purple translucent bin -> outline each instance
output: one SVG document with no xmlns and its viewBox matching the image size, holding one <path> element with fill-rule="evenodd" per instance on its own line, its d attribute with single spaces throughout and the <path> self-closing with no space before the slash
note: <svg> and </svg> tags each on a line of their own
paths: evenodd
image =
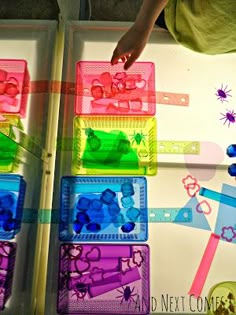
<svg viewBox="0 0 236 315">
<path fill-rule="evenodd" d="M 15 262 L 16 250 L 16 243 L 4 241 L 0 241 L 0 310 L 3 310 L 5 305 L 11 294 L 12 288 L 13 275 Z"/>
<path fill-rule="evenodd" d="M 150 266 L 149 249 L 148 245 L 102 245 L 94 244 L 86 245 L 71 243 L 61 244 L 60 251 L 58 285 L 58 293 L 57 310 L 59 314 L 149 314 L 150 308 L 150 281 L 149 274 Z"/>
</svg>

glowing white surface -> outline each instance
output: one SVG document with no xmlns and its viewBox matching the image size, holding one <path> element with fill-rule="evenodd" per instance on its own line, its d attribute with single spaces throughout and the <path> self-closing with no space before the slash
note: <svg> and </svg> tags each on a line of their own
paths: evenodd
<svg viewBox="0 0 236 315">
<path fill-rule="evenodd" d="M 189 107 L 157 105 L 158 139 L 165 140 L 197 140 L 212 141 L 220 145 L 223 149 L 234 141 L 233 126 L 229 128 L 218 121 L 219 112 L 223 109 L 221 103 L 217 102 L 214 93 L 216 88 L 224 82 L 233 87 L 235 80 L 235 56 L 230 55 L 214 57 L 202 56 L 191 52 L 177 45 L 165 31 L 155 31 L 152 35 L 149 43 L 139 60 L 156 62 L 156 85 L 157 91 L 164 91 L 190 94 L 190 103 Z M 151 256 L 151 296 L 157 299 L 158 303 L 155 312 L 166 313 L 161 304 L 161 296 L 168 294 L 174 298 L 184 296 L 185 301 L 184 308 L 179 310 L 181 314 L 191 312 L 188 301 L 188 292 L 190 288 L 211 232 L 173 224 L 151 223 L 149 227 L 149 241 Z M 110 59 L 117 42 L 130 24 L 106 23 L 84 23 L 72 22 L 67 25 L 65 58 L 63 76 L 63 81 L 74 81 L 75 65 L 78 60 L 102 60 L 106 61 Z M 170 167 L 159 167 L 157 176 L 148 177 L 148 202 L 150 208 L 169 207 L 183 207 L 189 199 L 181 181 L 189 172 L 184 165 L 174 167 L 173 163 L 184 163 L 183 155 L 159 155 L 158 160 L 162 162 L 168 162 Z M 235 245 L 224 242 L 220 243 L 202 293 L 203 299 L 207 296 L 211 287 L 218 282 L 236 279 L 235 267 L 236 263 L 236 256 Z M 72 96 L 63 96 L 61 104 L 64 108 L 60 121 L 60 126 L 64 136 L 72 137 L 72 125 L 74 100 Z M 47 301 L 47 314 L 56 314 L 56 308 L 57 272 L 53 266 L 49 269 Z M 54 206 L 57 207 L 59 198 L 58 184 L 61 176 L 70 174 L 71 152 L 61 152 L 61 159 L 58 163 L 54 196 Z M 209 181 L 199 181 L 200 185 L 220 192 L 223 182 L 235 186 L 235 180 L 229 176 L 226 170 L 218 170 Z M 58 245 L 54 241 L 57 236 L 58 231 L 56 227 L 52 231 L 52 238 L 50 259 L 54 260 L 58 253 Z M 218 207 L 218 203 L 208 200 L 213 210 L 208 219 L 211 227 L 214 230 Z M 199 313 L 194 305 L 195 314 Z M 171 312 L 176 309 L 174 304 Z M 200 196 L 199 201 L 204 200 Z M 199 173 L 204 170 L 198 169 Z"/>
</svg>

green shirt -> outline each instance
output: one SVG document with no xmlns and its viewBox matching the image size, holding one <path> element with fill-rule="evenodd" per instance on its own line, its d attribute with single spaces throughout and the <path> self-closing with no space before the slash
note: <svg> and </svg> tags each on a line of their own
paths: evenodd
<svg viewBox="0 0 236 315">
<path fill-rule="evenodd" d="M 166 24 L 168 29 L 177 42 L 195 51 L 213 55 L 232 52 L 236 52 L 236 0 L 169 0 L 169 1 L 164 11 Z"/>
</svg>

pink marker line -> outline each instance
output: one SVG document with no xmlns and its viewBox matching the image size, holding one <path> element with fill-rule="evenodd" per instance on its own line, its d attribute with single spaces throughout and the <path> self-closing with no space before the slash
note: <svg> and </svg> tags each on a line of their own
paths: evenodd
<svg viewBox="0 0 236 315">
<path fill-rule="evenodd" d="M 220 236 L 216 234 L 212 233 L 209 240 L 206 248 L 201 261 L 194 279 L 191 287 L 188 293 L 190 295 L 192 295 L 196 297 L 196 298 L 200 296 L 207 277 L 209 271 L 216 251 L 220 238 Z"/>
</svg>

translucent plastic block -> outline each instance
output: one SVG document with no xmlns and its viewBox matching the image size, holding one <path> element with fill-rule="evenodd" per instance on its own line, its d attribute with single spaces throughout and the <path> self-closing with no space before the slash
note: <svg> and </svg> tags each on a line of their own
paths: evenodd
<svg viewBox="0 0 236 315">
<path fill-rule="evenodd" d="M 28 71 L 27 67 L 27 63 L 25 60 L 5 59 L 0 59 L 0 113 L 17 114 L 24 118 L 26 113 L 26 109 L 27 101 L 29 90 L 29 84 L 30 80 Z"/>
<path fill-rule="evenodd" d="M 19 145 L 9 138 L 7 136 L 11 135 L 12 138 L 14 138 L 14 135 L 12 135 L 12 131 L 11 126 L 15 126 L 20 129 L 23 129 L 22 125 L 18 116 L 10 115 L 4 115 L 3 117 L 5 120 L 0 121 L 0 173 L 6 173 L 16 171 L 18 166 L 21 154 L 21 149 Z"/>
<path fill-rule="evenodd" d="M 13 239 L 20 230 L 23 211 L 24 200 L 25 194 L 26 185 L 24 180 L 23 180 L 22 176 L 18 175 L 8 174 L 10 175 L 0 175 L 0 239 L 6 240 L 9 239 Z"/>
<path fill-rule="evenodd" d="M 81 175 L 85 174 L 100 175 L 114 174 L 121 175 L 155 175 L 157 171 L 157 148 L 156 121 L 155 117 L 150 118 L 140 117 L 122 117 L 108 116 L 103 118 L 96 116 L 87 117 L 82 116 L 80 117 L 75 117 L 74 122 L 73 149 L 72 170 L 72 175 Z"/>
<path fill-rule="evenodd" d="M 143 115 L 154 116 L 156 111 L 155 82 L 155 65 L 151 62 L 135 62 L 128 71 L 124 71 L 123 67 L 124 63 L 118 63 L 117 65 L 111 66 L 110 62 L 90 61 L 81 61 L 76 64 L 76 85 L 75 114 L 80 115 Z"/>
<path fill-rule="evenodd" d="M 60 260 L 58 280 L 58 291 L 57 310 L 59 314 L 126 314 L 149 314 L 150 310 L 150 262 L 149 247 L 146 245 L 101 245 L 95 244 L 87 245 L 66 243 L 60 246 Z"/>
<path fill-rule="evenodd" d="M 65 241 L 81 241 L 92 242 L 97 241 L 101 242 L 138 241 L 146 241 L 148 237 L 147 196 L 147 182 L 145 177 L 84 177 L 62 177 L 61 184 L 61 198 L 60 213 L 59 236 L 60 240 Z M 127 185 L 132 185 L 132 196 L 124 197 L 122 190 Z M 132 198 L 132 204 L 125 207 L 122 203 L 122 198 Z"/>
<path fill-rule="evenodd" d="M 228 172 L 230 176 L 236 176 L 236 164 L 231 164 L 228 168 Z"/>
<path fill-rule="evenodd" d="M 231 145 L 227 147 L 227 151 L 226 152 L 229 157 L 236 157 L 236 144 L 231 144 Z"/>
<path fill-rule="evenodd" d="M 5 305 L 11 294 L 12 290 L 12 285 L 14 269 L 16 252 L 16 243 L 4 241 L 0 241 L 0 293 L 1 291 L 0 298 L 0 310 L 3 310 Z"/>
</svg>

